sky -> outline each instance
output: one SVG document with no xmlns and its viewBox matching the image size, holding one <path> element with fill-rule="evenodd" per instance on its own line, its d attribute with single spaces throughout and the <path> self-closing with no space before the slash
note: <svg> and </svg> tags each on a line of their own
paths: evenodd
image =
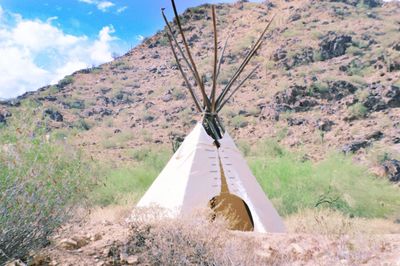
<svg viewBox="0 0 400 266">
<path fill-rule="evenodd" d="M 163 23 L 160 13 L 160 8 L 165 7 L 169 18 L 172 18 L 172 8 L 169 0 L 150 0 L 146 1 L 134 0 L 0 0 L 0 99 L 6 99 L 15 97 L 27 91 L 35 90 L 43 86 L 56 83 L 65 76 L 77 70 L 101 64 L 112 60 L 114 55 L 122 55 L 142 41 L 144 37 L 153 35 L 156 31 L 163 28 Z M 186 8 L 206 3 L 229 2 L 235 2 L 231 0 L 176 0 L 179 12 L 183 12 Z"/>
</svg>

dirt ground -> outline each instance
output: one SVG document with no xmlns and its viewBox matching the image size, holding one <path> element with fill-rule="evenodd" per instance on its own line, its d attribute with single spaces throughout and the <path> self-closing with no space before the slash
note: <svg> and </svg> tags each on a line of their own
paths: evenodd
<svg viewBox="0 0 400 266">
<path fill-rule="evenodd" d="M 307 219 L 296 218 L 299 222 L 293 225 L 293 218 L 289 218 L 285 222 L 288 228 L 288 233 L 282 234 L 269 234 L 233 232 L 234 236 L 242 239 L 249 238 L 259 241 L 259 245 L 255 248 L 253 256 L 258 256 L 268 261 L 276 261 L 278 265 L 400 265 L 400 235 L 397 227 L 392 227 L 393 234 L 383 233 L 378 234 L 372 233 L 354 234 L 343 231 L 343 234 L 331 233 L 327 232 L 337 229 L 327 229 L 326 234 L 322 234 L 321 226 L 315 229 L 316 234 L 306 233 L 296 233 Z M 131 234 L 127 220 L 131 211 L 128 207 L 115 207 L 90 211 L 82 220 L 70 224 L 64 227 L 53 237 L 51 245 L 35 256 L 32 265 L 98 265 L 115 265 L 110 262 L 110 257 L 115 256 L 116 248 L 126 242 Z M 142 265 L 138 257 L 121 253 L 116 255 L 121 257 L 122 265 Z M 382 224 L 378 224 L 381 230 L 387 231 Z M 314 226 L 309 221 L 305 223 L 310 226 Z M 371 228 L 373 223 L 377 221 L 370 220 Z M 305 232 L 313 230 L 304 228 Z M 326 223 L 324 229 L 329 228 Z"/>
</svg>

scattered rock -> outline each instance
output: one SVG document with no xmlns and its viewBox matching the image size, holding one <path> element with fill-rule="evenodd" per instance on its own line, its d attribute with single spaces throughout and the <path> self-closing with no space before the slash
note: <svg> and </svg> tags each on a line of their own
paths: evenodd
<svg viewBox="0 0 400 266">
<path fill-rule="evenodd" d="M 369 112 L 374 111 L 374 112 L 383 110 L 387 109 L 387 106 L 383 100 L 381 96 L 377 95 L 369 95 L 365 100 L 363 103 L 363 104 L 367 109 Z"/>
<path fill-rule="evenodd" d="M 323 60 L 327 60 L 336 57 L 341 56 L 345 54 L 346 50 L 350 45 L 352 40 L 352 36 L 346 35 L 337 34 L 334 32 L 329 32 L 322 40 L 322 41 L 319 46 L 320 46 L 320 52 L 322 61 Z"/>
<path fill-rule="evenodd" d="M 120 255 L 120 259 L 121 263 L 131 265 L 137 264 L 139 260 L 138 256 L 130 255 L 130 256 L 124 253 L 121 253 Z"/>
<path fill-rule="evenodd" d="M 168 94 L 166 94 L 161 98 L 163 102 L 168 102 L 174 99 L 173 98 L 173 97 L 170 91 L 168 92 L 166 93 Z"/>
<path fill-rule="evenodd" d="M 282 48 L 279 48 L 279 49 L 275 51 L 275 52 L 272 56 L 272 60 L 276 62 L 279 61 L 280 61 L 286 58 L 287 56 L 287 51 Z"/>
<path fill-rule="evenodd" d="M 392 50 L 393 49 L 397 51 L 400 51 L 400 42 L 396 43 L 392 46 Z"/>
<path fill-rule="evenodd" d="M 302 48 L 300 52 L 295 54 L 289 61 L 289 64 L 290 68 L 297 66 L 302 65 L 308 64 L 314 62 L 314 53 L 313 48 L 309 47 L 305 47 L 307 48 Z"/>
<path fill-rule="evenodd" d="M 151 115 L 145 115 L 143 118 L 144 121 L 147 122 L 151 123 L 152 122 L 155 120 L 155 117 Z"/>
<path fill-rule="evenodd" d="M 29 266 L 43 266 L 50 265 L 51 261 L 51 259 L 49 255 L 40 254 L 36 254 L 31 258 L 29 262 Z"/>
<path fill-rule="evenodd" d="M 146 110 L 151 108 L 151 107 L 155 105 L 153 102 L 148 102 L 145 104 L 145 108 Z"/>
<path fill-rule="evenodd" d="M 287 70 L 289 70 L 293 68 L 294 67 L 314 62 L 314 53 L 313 48 L 309 47 L 305 47 L 300 50 L 301 51 L 297 53 L 290 57 L 288 57 L 288 52 L 282 48 L 277 49 L 273 55 L 272 56 L 272 60 L 276 62 L 279 62 L 279 65 L 283 67 Z"/>
<path fill-rule="evenodd" d="M 49 109 L 46 109 L 44 112 L 44 116 L 48 116 L 51 120 L 58 122 L 62 122 L 63 121 L 63 117 L 61 113 L 60 112 Z"/>
<path fill-rule="evenodd" d="M 331 131 L 332 127 L 335 123 L 334 122 L 327 119 L 323 120 L 319 120 L 317 121 L 318 129 L 322 131 L 327 132 Z"/>
<path fill-rule="evenodd" d="M 299 126 L 304 124 L 308 121 L 306 119 L 300 118 L 287 118 L 288 127 L 289 126 Z"/>
<path fill-rule="evenodd" d="M 364 5 L 370 8 L 378 7 L 382 5 L 382 1 L 380 0 L 329 0 L 332 2 L 337 2 L 344 3 L 349 5 L 356 6 L 360 4 Z"/>
<path fill-rule="evenodd" d="M 301 19 L 301 15 L 298 13 L 296 13 L 294 14 L 289 17 L 289 21 L 291 22 L 296 21 L 300 19 Z"/>
<path fill-rule="evenodd" d="M 357 140 L 359 141 L 355 141 L 349 144 L 344 145 L 342 149 L 342 152 L 346 154 L 353 153 L 354 153 L 363 148 L 369 147 L 371 143 L 369 141 L 365 140 Z"/>
<path fill-rule="evenodd" d="M 384 167 L 386 174 L 387 172 L 388 177 L 391 182 L 400 182 L 400 161 L 399 161 L 395 159 L 390 159 L 392 160 L 387 160 L 382 163 L 382 166 Z"/>
<path fill-rule="evenodd" d="M 380 131 L 375 131 L 370 134 L 366 136 L 366 140 L 373 140 L 377 141 L 382 139 L 384 136 L 384 134 Z"/>
<path fill-rule="evenodd" d="M 41 101 L 46 101 L 53 102 L 57 101 L 57 97 L 53 96 L 46 96 L 44 97 L 39 97 L 38 100 Z"/>
<path fill-rule="evenodd" d="M 388 99 L 387 103 L 388 107 L 392 108 L 396 108 L 400 107 L 400 88 L 396 86 L 392 85 L 385 94 L 385 98 L 386 96 Z"/>
<path fill-rule="evenodd" d="M 0 114 L 0 125 L 3 124 L 3 125 L 7 123 L 5 116 L 2 114 Z"/>
<path fill-rule="evenodd" d="M 20 260 L 15 260 L 11 262 L 5 264 L 5 266 L 24 266 L 28 265 L 26 264 Z"/>
<path fill-rule="evenodd" d="M 89 238 L 85 236 L 75 236 L 71 238 L 73 239 L 72 240 L 76 242 L 77 244 L 77 248 L 80 248 L 85 246 L 89 244 L 90 242 L 90 238 Z"/>
<path fill-rule="evenodd" d="M 322 98 L 330 100 L 340 100 L 345 97 L 356 92 L 358 88 L 351 83 L 343 80 L 339 80 L 337 81 L 329 82 L 328 84 L 328 88 L 327 92 L 320 92 Z"/>
<path fill-rule="evenodd" d="M 200 38 L 196 33 L 192 35 L 188 40 L 188 41 L 190 44 L 194 42 L 197 42 Z"/>
<path fill-rule="evenodd" d="M 380 0 L 363 0 L 362 3 L 363 4 L 371 8 L 373 8 L 378 7 L 382 5 L 382 1 Z"/>
<path fill-rule="evenodd" d="M 63 239 L 59 242 L 59 246 L 64 249 L 69 250 L 74 250 L 79 248 L 77 242 L 71 239 Z"/>
</svg>

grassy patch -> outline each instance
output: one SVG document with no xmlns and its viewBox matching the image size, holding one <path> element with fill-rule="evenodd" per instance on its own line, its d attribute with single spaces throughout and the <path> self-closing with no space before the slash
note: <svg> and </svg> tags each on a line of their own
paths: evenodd
<svg viewBox="0 0 400 266">
<path fill-rule="evenodd" d="M 384 180 L 377 179 L 368 174 L 366 169 L 353 163 L 351 157 L 347 157 L 337 154 L 331 154 L 324 160 L 315 164 L 307 160 L 303 156 L 289 153 L 277 144 L 271 141 L 267 141 L 257 149 L 249 161 L 253 172 L 262 186 L 281 214 L 286 215 L 295 213 L 304 208 L 314 208 L 318 203 L 324 200 L 331 202 L 320 203 L 318 207 L 328 207 L 353 216 L 370 217 L 384 217 L 390 215 L 400 207 L 400 200 L 397 190 Z"/>
<path fill-rule="evenodd" d="M 97 188 L 92 192 L 92 199 L 95 204 L 103 206 L 114 204 L 132 204 L 138 201 L 164 167 L 166 163 L 171 155 L 171 153 L 166 150 L 159 150 L 147 148 L 145 149 L 141 149 L 133 150 L 130 155 L 136 164 L 118 169 L 114 169 L 102 170 L 107 173 Z"/>
<path fill-rule="evenodd" d="M 308 208 L 326 208 L 336 210 L 347 215 L 363 217 L 387 217 L 399 210 L 400 200 L 397 189 L 384 180 L 377 179 L 369 174 L 366 169 L 353 163 L 352 158 L 335 153 L 328 155 L 326 159 L 317 163 L 309 161 L 305 156 L 289 152 L 273 141 L 269 140 L 257 144 L 257 149 L 252 149 L 248 143 L 242 142 L 238 145 L 248 157 L 248 161 L 254 174 L 269 197 L 282 215 L 286 216 Z M 131 158 L 137 163 L 133 166 L 109 171 L 103 185 L 97 188 L 95 192 L 95 203 L 102 205 L 125 203 L 133 204 L 140 198 L 163 168 L 171 155 L 170 151 L 148 148 L 131 151 Z"/>
<path fill-rule="evenodd" d="M 348 108 L 349 115 L 350 115 L 358 119 L 363 118 L 365 118 L 367 116 L 368 110 L 362 103 L 356 103 Z"/>
</svg>

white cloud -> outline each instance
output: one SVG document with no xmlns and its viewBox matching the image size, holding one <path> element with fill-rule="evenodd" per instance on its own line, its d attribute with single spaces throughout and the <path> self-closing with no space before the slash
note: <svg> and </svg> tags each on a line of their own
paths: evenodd
<svg viewBox="0 0 400 266">
<path fill-rule="evenodd" d="M 124 6 L 122 7 L 117 9 L 117 12 L 118 14 L 124 12 L 128 7 L 129 6 Z"/>
<path fill-rule="evenodd" d="M 112 35 L 116 32 L 112 25 L 103 27 L 99 32 L 97 37 L 93 41 L 84 35 L 79 36 L 67 34 L 57 27 L 51 24 L 53 17 L 45 21 L 24 19 L 18 14 L 13 14 L 5 12 L 6 19 L 0 23 L 0 98 L 6 98 L 15 97 L 27 91 L 36 89 L 51 83 L 55 83 L 66 75 L 70 74 L 77 70 L 106 62 L 112 60 L 112 42 L 117 39 Z"/>
<path fill-rule="evenodd" d="M 103 12 L 107 12 L 109 8 L 110 8 L 116 5 L 114 3 L 110 1 L 98 0 L 79 0 L 77 1 L 85 3 L 87 4 L 96 5 L 97 9 L 98 9 Z"/>
<path fill-rule="evenodd" d="M 107 1 L 102 1 L 97 4 L 97 8 L 103 12 L 105 12 L 111 7 L 115 5 L 114 3 Z"/>
<path fill-rule="evenodd" d="M 146 38 L 142 35 L 137 35 L 136 38 L 136 40 L 141 41 L 142 41 Z"/>
<path fill-rule="evenodd" d="M 81 2 L 89 4 L 93 4 L 96 2 L 93 0 L 79 0 L 79 2 Z"/>
<path fill-rule="evenodd" d="M 110 47 L 110 42 L 116 39 L 110 35 L 115 32 L 114 28 L 111 26 L 106 26 L 99 32 L 99 36 L 97 41 L 93 44 L 91 54 L 90 54 L 92 61 L 96 64 L 98 64 L 104 62 L 110 61 L 113 59 Z"/>
</svg>

